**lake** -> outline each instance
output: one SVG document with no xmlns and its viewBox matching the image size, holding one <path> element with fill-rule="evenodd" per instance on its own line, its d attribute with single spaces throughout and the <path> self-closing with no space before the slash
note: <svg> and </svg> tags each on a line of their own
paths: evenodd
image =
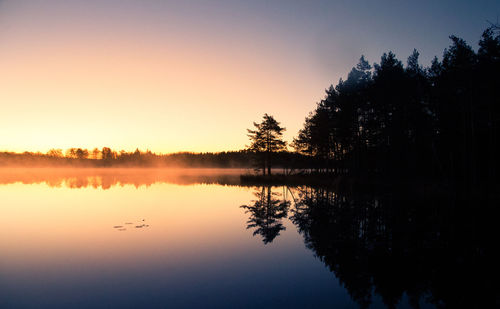
<svg viewBox="0 0 500 309">
<path fill-rule="evenodd" d="M 415 308 L 454 307 L 466 304 L 498 304 L 496 275 L 495 235 L 487 201 L 473 201 L 450 196 L 416 197 L 403 192 L 337 192 L 331 188 L 241 185 L 239 175 L 247 171 L 230 169 L 4 169 L 0 171 L 1 220 L 0 231 L 0 308 L 252 308 L 256 307 L 317 308 Z M 471 204 L 484 206 L 472 216 L 466 207 Z"/>
</svg>

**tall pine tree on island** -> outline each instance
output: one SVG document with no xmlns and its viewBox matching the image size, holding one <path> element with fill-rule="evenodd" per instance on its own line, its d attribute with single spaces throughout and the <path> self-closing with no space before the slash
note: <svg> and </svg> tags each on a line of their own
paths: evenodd
<svg viewBox="0 0 500 309">
<path fill-rule="evenodd" d="M 251 144 L 246 148 L 250 151 L 254 152 L 257 156 L 259 163 L 259 168 L 261 168 L 264 176 L 266 173 L 266 167 L 267 169 L 267 174 L 271 176 L 271 170 L 274 153 L 281 151 L 286 150 L 286 143 L 283 139 L 283 133 L 286 129 L 280 126 L 280 123 L 275 120 L 274 117 L 265 113 L 261 123 L 253 123 L 255 127 L 255 130 L 247 129 Z"/>
</svg>

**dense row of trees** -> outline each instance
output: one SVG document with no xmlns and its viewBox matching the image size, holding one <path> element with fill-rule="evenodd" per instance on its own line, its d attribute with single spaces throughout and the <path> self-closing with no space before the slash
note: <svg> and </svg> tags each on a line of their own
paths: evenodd
<svg viewBox="0 0 500 309">
<path fill-rule="evenodd" d="M 36 152 L 38 153 L 28 152 L 21 153 L 5 152 L 0 152 L 0 166 L 69 166 L 92 167 L 209 167 L 232 168 L 253 168 L 252 160 L 256 157 L 254 153 L 247 150 L 212 153 L 199 153 L 183 152 L 168 154 L 157 154 L 150 151 L 141 151 L 137 148 L 134 152 L 116 151 L 108 147 L 100 149 L 94 149 L 90 151 L 83 148 L 71 148 L 65 151 L 61 149 L 51 149 L 46 153 Z M 291 165 L 305 167 L 310 165 L 311 158 L 299 154 L 281 151 L 272 155 L 275 162 L 275 167 L 285 168 Z"/>
<path fill-rule="evenodd" d="M 118 166 L 151 167 L 171 166 L 212 167 L 248 167 L 248 163 L 250 154 L 244 151 L 212 153 L 198 153 L 182 152 L 170 154 L 156 154 L 150 151 L 141 151 L 137 148 L 134 152 L 116 151 L 108 147 L 104 147 L 101 149 L 95 149 L 91 151 L 80 148 L 70 148 L 64 152 L 60 149 L 52 149 L 45 153 L 34 153 L 30 152 L 18 153 L 6 152 L 0 153 L 0 165 L 19 166 L 42 166 L 47 165 L 64 166 L 68 165 L 94 167 Z"/>
<path fill-rule="evenodd" d="M 405 67 L 392 52 L 384 53 L 379 64 L 370 65 L 363 56 L 357 66 L 352 69 L 345 81 L 341 79 L 337 85 L 326 90 L 326 96 L 306 119 L 304 126 L 291 144 L 298 152 L 317 158 L 321 168 L 335 174 L 365 175 L 370 173 L 398 179 L 406 177 L 417 177 L 454 179 L 465 184 L 484 182 L 494 182 L 499 174 L 498 157 L 500 131 L 500 36 L 494 26 L 483 32 L 477 53 L 464 40 L 451 35 L 452 45 L 445 50 L 441 61 L 436 57 L 427 69 L 418 63 L 419 53 L 415 50 L 408 59 Z"/>
<path fill-rule="evenodd" d="M 483 183 L 495 183 L 499 173 L 498 156 L 500 127 L 500 35 L 495 25 L 483 32 L 477 53 L 462 39 L 451 35 L 452 45 L 445 49 L 441 62 L 436 56 L 430 67 L 424 68 L 420 63 L 417 49 L 408 57 L 406 66 L 391 52 L 383 54 L 380 63 L 372 65 L 362 56 L 356 66 L 349 73 L 346 79 L 326 90 L 326 96 L 306 118 L 304 125 L 291 145 L 300 154 L 315 158 L 313 166 L 319 171 L 336 174 L 356 176 L 376 175 L 392 179 L 413 178 L 434 178 L 457 181 L 461 185 L 468 186 Z M 265 114 L 261 123 L 253 123 L 257 130 L 248 130 L 251 144 L 247 149 L 256 153 L 259 168 L 270 170 L 274 151 L 286 149 L 281 133 L 285 130 L 273 117 Z"/>
</svg>

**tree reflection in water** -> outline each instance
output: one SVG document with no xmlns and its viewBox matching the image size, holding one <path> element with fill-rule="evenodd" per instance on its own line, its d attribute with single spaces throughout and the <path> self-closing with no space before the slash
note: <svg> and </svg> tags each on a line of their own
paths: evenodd
<svg viewBox="0 0 500 309">
<path fill-rule="evenodd" d="M 439 308 L 491 308 L 500 306 L 498 294 L 498 255 L 495 250 L 497 242 L 494 218 L 494 201 L 485 197 L 473 197 L 456 194 L 437 194 L 438 196 L 417 196 L 404 192 L 377 194 L 340 194 L 325 188 L 298 187 L 291 190 L 296 198 L 290 210 L 290 219 L 304 238 L 305 245 L 333 272 L 360 308 L 369 308 L 376 293 L 388 308 L 395 308 L 406 293 L 411 308 L 419 308 L 424 303 L 433 305 Z M 258 227 L 254 233 L 262 235 L 265 243 L 272 241 L 283 228 L 282 221 L 286 216 L 288 205 L 273 196 L 269 187 L 263 187 L 256 195 L 258 199 L 250 206 L 243 206 L 250 215 L 248 227 Z"/>
<path fill-rule="evenodd" d="M 279 235 L 281 231 L 286 229 L 282 223 L 282 219 L 287 217 L 288 209 L 290 205 L 290 201 L 287 201 L 284 193 L 273 192 L 271 186 L 263 186 L 260 188 L 256 188 L 256 192 L 254 194 L 256 198 L 251 205 L 244 205 L 239 207 L 246 209 L 245 213 L 249 213 L 250 216 L 247 222 L 247 229 L 255 228 L 253 235 L 261 235 L 264 244 L 270 243 Z"/>
<path fill-rule="evenodd" d="M 178 169 L 172 168 L 168 169 L 126 168 L 16 168 L 0 168 L 0 185 L 18 183 L 29 184 L 44 183 L 51 187 L 62 187 L 74 189 L 88 188 L 101 189 L 106 190 L 117 186 L 132 185 L 137 188 L 142 187 L 148 187 L 155 184 L 162 183 L 168 183 L 182 185 L 203 184 L 240 185 L 240 175 L 246 170 L 238 169 Z"/>
</svg>

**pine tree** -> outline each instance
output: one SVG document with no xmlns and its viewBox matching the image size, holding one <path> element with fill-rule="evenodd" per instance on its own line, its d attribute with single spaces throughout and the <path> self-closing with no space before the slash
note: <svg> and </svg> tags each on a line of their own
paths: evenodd
<svg viewBox="0 0 500 309">
<path fill-rule="evenodd" d="M 283 133 L 286 129 L 280 126 L 280 123 L 275 120 L 273 116 L 271 116 L 266 113 L 263 117 L 262 123 L 253 123 L 256 129 L 254 130 L 247 129 L 251 144 L 246 148 L 249 150 L 256 153 L 260 159 L 260 166 L 263 170 L 263 175 L 265 175 L 265 171 L 267 167 L 268 175 L 271 175 L 271 171 L 273 155 L 276 152 L 286 150 L 286 143 L 283 139 Z"/>
</svg>

